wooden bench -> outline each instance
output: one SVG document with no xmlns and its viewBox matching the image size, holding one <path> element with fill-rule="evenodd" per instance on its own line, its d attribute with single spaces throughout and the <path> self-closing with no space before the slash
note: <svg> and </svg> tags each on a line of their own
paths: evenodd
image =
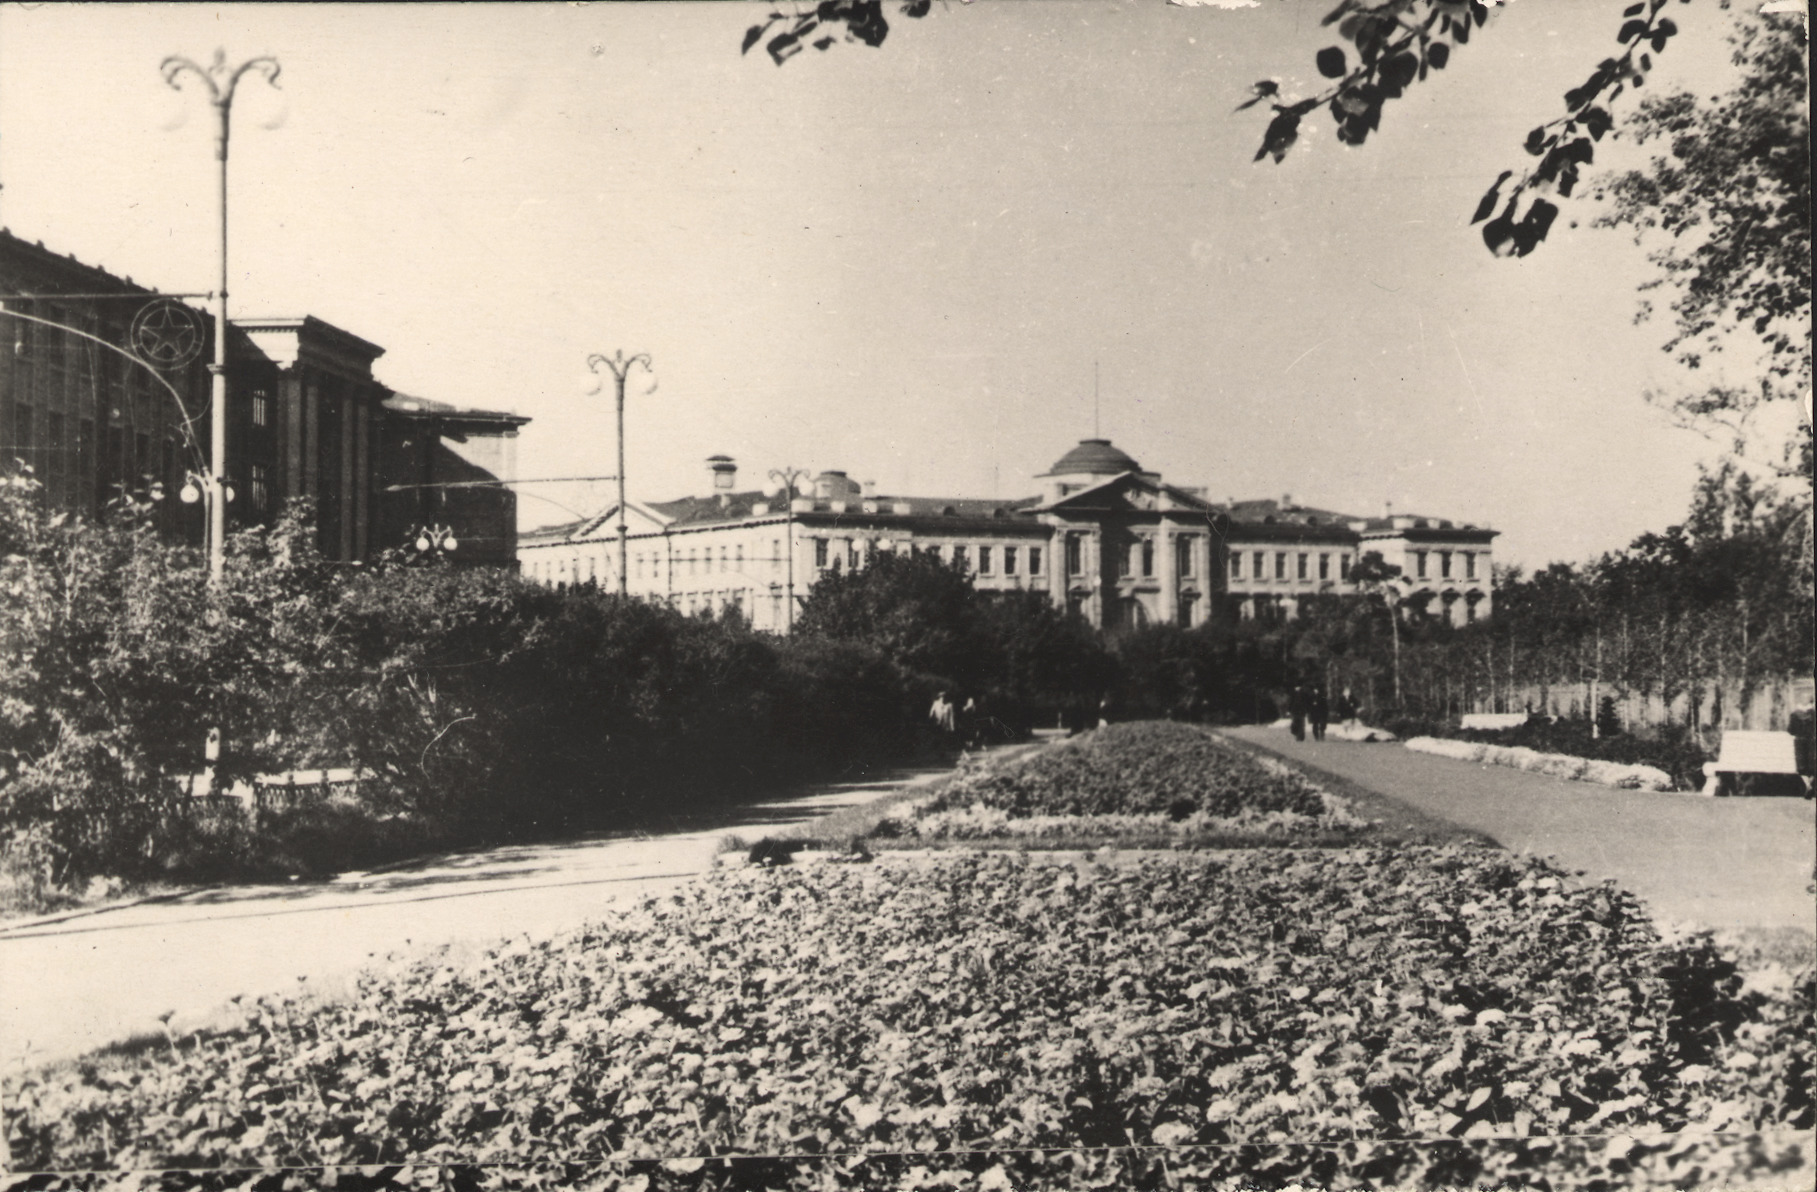
<svg viewBox="0 0 1817 1192">
<path fill-rule="evenodd" d="M 1719 797 L 1733 795 L 1810 795 L 1810 785 L 1799 772 L 1795 737 L 1788 731 L 1724 731 L 1717 760 L 1703 765 L 1706 780 L 1703 793 Z"/>
</svg>

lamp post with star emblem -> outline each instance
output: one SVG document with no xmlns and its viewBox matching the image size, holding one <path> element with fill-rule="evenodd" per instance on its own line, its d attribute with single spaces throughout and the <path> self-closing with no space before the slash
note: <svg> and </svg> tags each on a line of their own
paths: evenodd
<svg viewBox="0 0 1817 1192">
<path fill-rule="evenodd" d="M 250 72 L 260 73 L 275 88 L 281 67 L 274 57 L 259 56 L 230 68 L 226 63 L 224 51 L 219 50 L 206 68 L 178 55 L 165 58 L 159 70 L 171 88 L 181 90 L 184 76 L 199 78 L 216 115 L 215 157 L 218 163 L 218 286 L 214 295 L 214 357 L 209 367 L 211 378 L 210 455 L 207 482 L 208 526 L 207 549 L 210 583 L 220 585 L 224 570 L 227 490 L 226 456 L 228 319 L 227 314 L 228 263 L 227 168 L 232 104 L 239 81 Z"/>
</svg>

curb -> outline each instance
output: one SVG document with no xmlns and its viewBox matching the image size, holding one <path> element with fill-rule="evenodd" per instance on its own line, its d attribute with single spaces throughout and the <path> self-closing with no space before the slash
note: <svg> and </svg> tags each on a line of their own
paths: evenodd
<svg viewBox="0 0 1817 1192">
<path fill-rule="evenodd" d="M 202 892 L 227 888 L 227 883 L 211 883 L 153 895 L 146 895 L 110 903 L 18 919 L 0 921 L 0 939 L 12 933 L 120 910 L 130 909 L 141 906 L 174 901 Z"/>
</svg>

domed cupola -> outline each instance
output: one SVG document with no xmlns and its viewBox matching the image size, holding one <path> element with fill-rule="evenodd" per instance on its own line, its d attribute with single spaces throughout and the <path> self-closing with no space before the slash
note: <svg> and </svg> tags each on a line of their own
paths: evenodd
<svg viewBox="0 0 1817 1192">
<path fill-rule="evenodd" d="M 1040 479 L 1046 480 L 1045 499 L 1051 503 L 1067 495 L 1126 472 L 1142 473 L 1140 464 L 1106 439 L 1090 438 L 1081 441 L 1061 457 Z"/>
</svg>

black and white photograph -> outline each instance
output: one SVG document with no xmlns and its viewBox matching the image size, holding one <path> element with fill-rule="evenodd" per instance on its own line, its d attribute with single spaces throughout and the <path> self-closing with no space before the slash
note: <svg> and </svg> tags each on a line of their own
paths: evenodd
<svg viewBox="0 0 1817 1192">
<path fill-rule="evenodd" d="M 1804 0 L 535 0 L 525 3 L 3 3 L 0 17 L 0 1192 L 586 1189 L 595 1192 L 1808 1189 L 1817 1179 L 1817 852 L 1808 11 Z"/>
</svg>

